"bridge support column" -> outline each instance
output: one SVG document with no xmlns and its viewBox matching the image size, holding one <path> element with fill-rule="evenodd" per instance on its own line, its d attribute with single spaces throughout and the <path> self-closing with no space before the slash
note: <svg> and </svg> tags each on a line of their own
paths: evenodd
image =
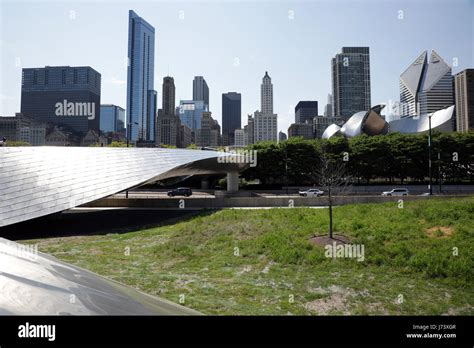
<svg viewBox="0 0 474 348">
<path fill-rule="evenodd" d="M 207 190 L 208 188 L 209 190 L 210 182 L 209 184 L 209 179 L 207 178 L 203 178 L 201 181 L 201 189 Z"/>
<path fill-rule="evenodd" d="M 227 192 L 237 192 L 239 189 L 239 173 L 237 172 L 228 172 L 227 175 Z"/>
</svg>

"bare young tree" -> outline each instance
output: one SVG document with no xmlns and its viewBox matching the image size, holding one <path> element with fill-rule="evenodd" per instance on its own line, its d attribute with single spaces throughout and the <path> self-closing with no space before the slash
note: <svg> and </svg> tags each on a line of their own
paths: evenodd
<svg viewBox="0 0 474 348">
<path fill-rule="evenodd" d="M 346 165 L 348 158 L 348 154 L 343 152 L 339 158 L 330 158 L 325 147 L 322 147 L 318 163 L 315 169 L 315 177 L 324 193 L 327 199 L 329 210 L 329 237 L 333 240 L 333 213 L 334 195 L 345 192 L 348 187 L 351 183 L 352 179 L 347 172 Z"/>
</svg>

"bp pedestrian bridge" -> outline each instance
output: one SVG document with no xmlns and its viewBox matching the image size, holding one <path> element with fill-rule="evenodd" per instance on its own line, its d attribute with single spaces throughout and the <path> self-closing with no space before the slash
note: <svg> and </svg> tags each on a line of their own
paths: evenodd
<svg viewBox="0 0 474 348">
<path fill-rule="evenodd" d="M 168 178 L 196 175 L 227 174 L 227 191 L 238 191 L 238 173 L 248 168 L 249 164 L 235 159 L 239 155 L 223 152 L 199 150 L 153 148 L 47 147 L 0 147 L 0 227 L 9 225 L 60 212 L 127 190 Z"/>
</svg>

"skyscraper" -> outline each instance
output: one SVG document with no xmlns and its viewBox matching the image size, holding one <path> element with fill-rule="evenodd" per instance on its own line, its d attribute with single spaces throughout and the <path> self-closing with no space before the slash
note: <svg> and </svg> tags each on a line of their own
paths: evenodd
<svg viewBox="0 0 474 348">
<path fill-rule="evenodd" d="M 163 78 L 162 95 L 162 105 L 163 113 L 166 115 L 175 115 L 175 86 L 173 77 L 167 76 Z"/>
<path fill-rule="evenodd" d="M 460 132 L 466 132 L 474 130 L 474 69 L 465 69 L 454 76 L 455 88 L 456 131 Z"/>
<path fill-rule="evenodd" d="M 123 133 L 125 136 L 125 110 L 119 106 L 111 104 L 104 104 L 100 106 L 100 131 L 104 133 L 114 132 L 115 133 Z"/>
<path fill-rule="evenodd" d="M 371 103 L 370 70 L 369 47 L 342 47 L 342 53 L 337 54 L 332 60 L 332 83 L 334 106 L 334 116 L 340 116 L 348 118 L 357 112 L 370 109 Z"/>
<path fill-rule="evenodd" d="M 254 138 L 255 142 L 264 141 L 278 141 L 278 135 L 277 114 L 263 114 L 262 112 L 256 111 L 254 114 Z"/>
<path fill-rule="evenodd" d="M 295 123 L 298 124 L 306 123 L 306 121 L 308 121 L 312 124 L 312 119 L 317 116 L 318 116 L 318 102 L 316 101 L 299 101 L 295 108 Z"/>
<path fill-rule="evenodd" d="M 222 127 L 223 145 L 234 145 L 234 134 L 235 130 L 241 128 L 241 94 L 234 92 L 230 92 L 222 94 Z"/>
<path fill-rule="evenodd" d="M 21 113 L 41 123 L 48 123 L 58 126 L 63 126 L 83 136 L 91 129 L 99 133 L 100 116 L 101 74 L 90 67 L 47 66 L 43 68 L 25 68 L 22 72 L 21 103 Z"/>
<path fill-rule="evenodd" d="M 167 76 L 163 78 L 162 93 L 162 109 L 158 110 L 157 125 L 157 143 L 166 145 L 177 146 L 179 145 L 181 125 L 179 117 L 176 115 L 175 102 L 175 86 L 173 77 Z"/>
<path fill-rule="evenodd" d="M 261 110 L 262 114 L 269 115 L 273 114 L 273 87 L 270 76 L 269 76 L 267 71 L 266 71 L 262 81 L 261 88 Z"/>
<path fill-rule="evenodd" d="M 204 106 L 206 110 L 209 110 L 209 89 L 206 80 L 201 76 L 195 76 L 194 80 L 193 81 L 193 100 L 196 101 L 202 101 L 204 102 Z"/>
<path fill-rule="evenodd" d="M 333 99 L 332 94 L 328 94 L 327 103 L 325 107 L 324 114 L 324 116 L 331 117 L 333 116 Z"/>
<path fill-rule="evenodd" d="M 151 142 L 155 142 L 155 124 L 157 104 L 156 102 L 157 94 L 154 88 L 154 58 L 155 28 L 130 9 L 129 14 L 128 60 L 127 83 L 127 121 L 129 129 L 127 133 L 131 136 L 130 141 Z"/>
<path fill-rule="evenodd" d="M 196 145 L 205 147 L 206 146 L 212 147 L 216 147 L 220 145 L 220 126 L 216 120 L 212 118 L 212 114 L 208 111 L 203 111 L 201 119 L 201 124 L 200 128 L 196 130 Z"/>
<path fill-rule="evenodd" d="M 193 100 L 181 100 L 180 103 L 178 112 L 181 123 L 186 125 L 194 132 L 201 127 L 201 118 L 204 111 L 206 111 L 204 101 L 200 100 L 197 101 Z"/>
<path fill-rule="evenodd" d="M 453 78 L 450 66 L 433 50 L 429 62 L 427 60 L 427 51 L 425 51 L 400 75 L 400 110 L 401 116 L 411 116 L 428 114 L 449 106 L 453 104 Z"/>
</svg>

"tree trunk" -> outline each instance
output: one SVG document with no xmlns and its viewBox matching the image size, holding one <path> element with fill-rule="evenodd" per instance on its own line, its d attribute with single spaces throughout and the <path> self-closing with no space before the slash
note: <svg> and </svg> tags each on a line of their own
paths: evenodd
<svg viewBox="0 0 474 348">
<path fill-rule="evenodd" d="M 332 240 L 333 237 L 333 224 L 332 207 L 332 203 L 330 199 L 329 206 L 329 235 Z"/>
</svg>

